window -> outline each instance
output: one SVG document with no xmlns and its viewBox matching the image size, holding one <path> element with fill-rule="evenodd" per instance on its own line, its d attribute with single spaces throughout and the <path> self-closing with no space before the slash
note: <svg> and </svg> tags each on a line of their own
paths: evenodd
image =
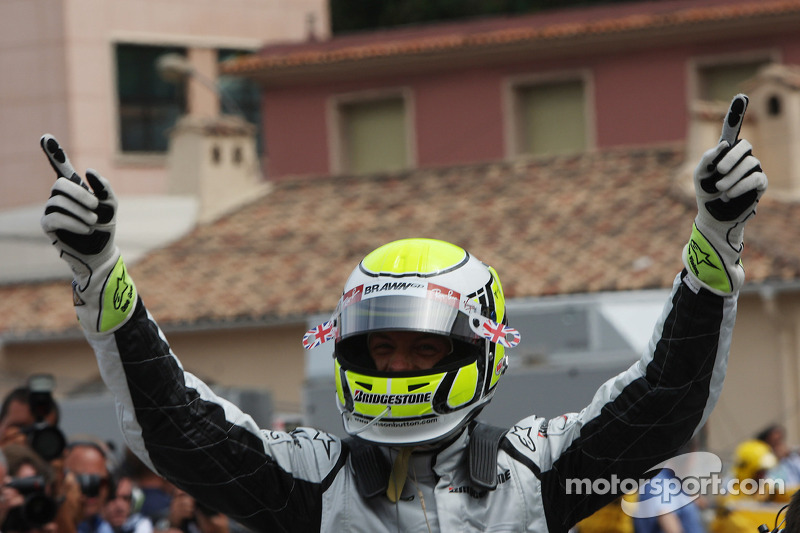
<svg viewBox="0 0 800 533">
<path fill-rule="evenodd" d="M 117 76 L 117 85 L 119 108 L 119 135 L 122 152 L 166 152 L 168 145 L 167 130 L 172 127 L 180 116 L 186 112 L 185 82 L 171 83 L 162 79 L 156 69 L 155 60 L 162 55 L 169 53 L 187 53 L 184 48 L 119 44 L 116 48 Z"/>
<path fill-rule="evenodd" d="M 516 131 L 516 150 L 517 154 L 551 155 L 580 152 L 588 148 L 587 135 L 584 82 L 580 80 L 563 81 L 521 85 L 517 85 L 514 90 Z"/>
<path fill-rule="evenodd" d="M 235 114 L 241 112 L 247 120 L 257 128 L 256 139 L 256 146 L 259 154 L 263 154 L 263 137 L 261 119 L 260 91 L 257 84 L 251 80 L 239 77 L 227 75 L 220 75 L 217 81 L 220 91 L 223 96 L 221 100 L 221 112 Z M 218 52 L 219 63 L 242 55 L 250 55 L 252 51 L 232 50 L 223 49 Z M 237 109 L 232 107 L 229 100 L 232 100 Z"/>
<path fill-rule="evenodd" d="M 409 167 L 409 153 L 406 123 L 406 104 L 401 96 L 341 103 L 338 107 L 341 148 L 342 170 L 354 173 L 366 173 L 397 170 Z"/>
<path fill-rule="evenodd" d="M 701 100 L 710 101 L 730 102 L 733 96 L 741 91 L 741 83 L 756 75 L 760 68 L 768 64 L 768 59 L 733 63 L 698 66 L 698 96 Z"/>
</svg>

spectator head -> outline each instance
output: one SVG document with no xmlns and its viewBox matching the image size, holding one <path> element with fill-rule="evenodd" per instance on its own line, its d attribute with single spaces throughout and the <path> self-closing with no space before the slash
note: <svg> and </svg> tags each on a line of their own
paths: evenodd
<svg viewBox="0 0 800 533">
<path fill-rule="evenodd" d="M 103 515 L 104 519 L 110 524 L 115 531 L 119 530 L 133 512 L 134 485 L 130 477 L 122 476 L 116 482 L 110 495 L 108 500 L 105 504 Z"/>
<path fill-rule="evenodd" d="M 2 519 L 1 529 L 5 533 L 14 533 L 23 531 L 33 533 L 55 532 L 57 528 L 55 521 L 58 504 L 52 493 L 53 474 L 50 465 L 26 445 L 10 444 L 2 448 L 8 477 L 6 481 L 10 484 L 12 480 L 20 485 L 9 486 L 3 490 L 12 490 L 4 493 L 4 502 L 10 502 Z"/>
<path fill-rule="evenodd" d="M 67 447 L 64 458 L 64 467 L 65 475 L 74 475 L 81 490 L 82 521 L 101 514 L 105 503 L 109 499 L 110 489 L 110 478 L 108 464 L 108 450 L 102 443 L 87 440 L 71 442 Z"/>
<path fill-rule="evenodd" d="M 800 533 L 800 489 L 792 495 L 789 505 L 788 505 L 784 519 L 784 526 L 783 533 Z"/>
<path fill-rule="evenodd" d="M 737 446 L 734 455 L 733 476 L 741 481 L 749 479 L 754 480 L 759 480 L 764 478 L 768 470 L 777 465 L 777 459 L 769 445 L 762 441 L 757 439 L 752 439 L 743 442 Z"/>
<path fill-rule="evenodd" d="M 53 473 L 49 464 L 45 461 L 29 447 L 26 445 L 10 444 L 3 447 L 6 460 L 8 475 L 14 478 L 22 478 L 36 476 L 43 476 L 48 486 L 53 480 Z"/>
<path fill-rule="evenodd" d="M 786 441 L 786 432 L 784 427 L 778 424 L 774 424 L 767 427 L 756 435 L 756 439 L 763 441 L 770 446 L 779 460 L 789 455 L 790 451 L 789 447 Z"/>
<path fill-rule="evenodd" d="M 50 394 L 32 393 L 30 387 L 17 387 L 6 395 L 0 407 L 0 445 L 12 444 L 32 444 L 39 454 L 45 454 L 48 460 L 57 457 L 63 448 L 63 436 L 56 427 L 59 420 L 59 407 Z"/>
</svg>

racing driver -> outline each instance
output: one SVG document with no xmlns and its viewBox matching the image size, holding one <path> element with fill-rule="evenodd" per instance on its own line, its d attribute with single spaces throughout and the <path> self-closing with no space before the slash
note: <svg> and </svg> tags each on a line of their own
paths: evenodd
<svg viewBox="0 0 800 533">
<path fill-rule="evenodd" d="M 44 135 L 40 142 L 58 176 L 42 217 L 42 227 L 72 272 L 75 309 L 86 338 L 95 351 L 104 382 L 115 394 L 121 427 L 130 448 L 153 470 L 205 504 L 256 531 L 502 531 L 563 532 L 615 498 L 616 494 L 587 494 L 568 490 L 571 480 L 639 479 L 654 465 L 673 455 L 705 422 L 722 388 L 738 296 L 745 277 L 740 260 L 745 222 L 752 216 L 768 182 L 747 141 L 737 139 L 748 98 L 737 94 L 725 120 L 720 144 L 704 153 L 694 174 L 698 211 L 683 256 L 685 269 L 678 274 L 648 347 L 638 362 L 601 386 L 584 410 L 548 420 L 531 415 L 508 429 L 477 422 L 476 415 L 489 403 L 507 366 L 507 350 L 520 342 L 520 335 L 508 322 L 502 287 L 496 271 L 455 244 L 429 239 L 406 239 L 385 244 L 367 255 L 353 270 L 331 319 L 308 332 L 302 341 L 307 348 L 333 341 L 336 400 L 349 438 L 343 439 L 309 427 L 287 433 L 266 430 L 183 368 L 136 291 L 114 240 L 117 203 L 108 181 L 89 169 L 83 182 L 54 136 Z"/>
</svg>

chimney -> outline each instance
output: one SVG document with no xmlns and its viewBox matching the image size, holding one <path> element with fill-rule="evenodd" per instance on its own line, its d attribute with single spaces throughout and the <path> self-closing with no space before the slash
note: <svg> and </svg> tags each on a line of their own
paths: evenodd
<svg viewBox="0 0 800 533">
<path fill-rule="evenodd" d="M 800 66 L 775 64 L 762 68 L 757 75 L 744 83 L 744 90 L 751 99 L 747 114 L 753 114 L 755 119 L 754 153 L 761 161 L 770 181 L 770 192 L 773 196 L 777 191 L 786 199 L 800 199 Z"/>
<path fill-rule="evenodd" d="M 740 136 L 749 140 L 754 145 L 754 154 L 762 163 L 770 182 L 770 197 L 788 200 L 800 200 L 800 66 L 772 64 L 760 70 L 757 75 L 743 83 L 742 90 L 750 99 Z M 686 162 L 679 179 L 680 186 L 693 196 L 692 174 L 695 166 L 704 152 L 718 143 L 723 119 L 727 111 L 729 103 L 701 101 L 690 102 L 689 129 L 687 139 Z"/>
<path fill-rule="evenodd" d="M 193 196 L 198 199 L 199 208 L 198 219 L 200 223 L 210 222 L 231 211 L 269 192 L 270 184 L 262 179 L 255 139 L 256 127 L 240 117 L 227 115 L 212 117 L 184 115 L 170 132 L 170 145 L 168 155 L 168 193 Z"/>
<path fill-rule="evenodd" d="M 306 16 L 306 41 L 310 42 L 314 42 L 318 40 L 316 33 L 316 15 L 310 12 Z"/>
</svg>

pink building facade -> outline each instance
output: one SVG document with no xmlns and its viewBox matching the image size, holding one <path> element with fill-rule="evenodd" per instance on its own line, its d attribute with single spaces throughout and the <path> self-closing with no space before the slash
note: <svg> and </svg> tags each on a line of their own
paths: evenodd
<svg viewBox="0 0 800 533">
<path fill-rule="evenodd" d="M 415 30 L 382 31 L 351 37 L 342 37 L 302 47 L 278 46 L 264 48 L 259 57 L 230 67 L 262 84 L 267 176 L 272 179 L 354 172 L 338 162 L 342 131 L 335 123 L 337 101 L 370 98 L 388 91 L 403 95 L 408 124 L 409 155 L 406 168 L 448 166 L 514 157 L 526 153 L 518 148 L 514 87 L 567 78 L 580 79 L 584 90 L 585 150 L 684 141 L 691 116 L 698 102 L 713 104 L 714 94 L 705 95 L 706 76 L 726 78 L 732 95 L 737 91 L 730 78 L 767 63 L 800 64 L 800 2 L 727 0 L 704 0 L 695 2 L 677 1 L 637 3 L 503 19 L 431 26 Z M 554 123 L 551 128 L 556 135 L 560 124 Z"/>
</svg>

